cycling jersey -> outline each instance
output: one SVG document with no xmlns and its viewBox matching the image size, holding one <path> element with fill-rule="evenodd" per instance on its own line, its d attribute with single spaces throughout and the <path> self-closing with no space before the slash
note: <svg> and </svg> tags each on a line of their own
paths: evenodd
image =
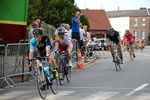
<svg viewBox="0 0 150 100">
<path fill-rule="evenodd" d="M 65 33 L 63 38 L 59 38 L 61 37 L 57 34 L 55 36 L 55 42 L 60 42 L 58 43 L 64 46 L 69 44 L 68 43 L 72 42 L 71 41 L 71 39 L 68 33 Z"/>
<path fill-rule="evenodd" d="M 47 46 L 50 46 L 50 40 L 48 36 L 43 36 L 42 39 L 37 45 L 38 50 L 41 52 L 45 50 Z"/>
<path fill-rule="evenodd" d="M 37 46 L 37 41 L 36 40 L 33 36 L 30 41 L 30 50 L 35 50 L 36 44 Z"/>
<path fill-rule="evenodd" d="M 113 43 L 119 44 L 119 42 L 118 38 L 120 37 L 119 32 L 115 31 L 114 30 L 114 35 L 112 37 L 109 32 L 107 32 L 106 37 L 107 38 L 108 38 L 110 42 L 115 42 Z"/>
<path fill-rule="evenodd" d="M 127 35 L 125 32 L 124 38 L 124 42 L 128 41 L 133 42 L 134 42 L 135 39 L 134 38 L 133 34 L 129 32 Z"/>
</svg>

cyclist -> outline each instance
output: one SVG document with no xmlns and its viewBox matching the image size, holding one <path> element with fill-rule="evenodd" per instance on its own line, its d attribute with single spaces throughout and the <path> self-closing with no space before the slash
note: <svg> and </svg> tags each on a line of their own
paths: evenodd
<svg viewBox="0 0 150 100">
<path fill-rule="evenodd" d="M 124 63 L 123 58 L 123 56 L 121 46 L 121 39 L 119 34 L 120 33 L 115 30 L 113 29 L 115 28 L 109 28 L 107 33 L 106 36 L 106 42 L 107 46 L 108 46 L 113 58 L 113 63 L 115 61 L 114 54 L 113 42 L 114 44 L 115 42 L 118 48 L 118 52 L 119 50 L 121 60 L 120 63 L 123 64 Z"/>
<path fill-rule="evenodd" d="M 33 35 L 35 36 L 31 39 L 30 44 L 29 60 L 30 60 L 29 66 L 33 65 L 32 64 L 32 60 L 30 59 L 33 59 L 33 55 L 35 47 L 37 46 L 37 61 L 36 59 L 37 67 L 41 66 L 40 65 L 40 63 L 41 57 L 48 56 L 50 58 L 48 62 L 53 68 L 53 70 L 51 71 L 55 72 L 56 77 L 58 77 L 58 73 L 56 69 L 56 63 L 53 55 L 50 51 L 50 40 L 48 36 L 43 35 L 44 32 L 43 31 L 41 28 L 37 28 L 33 30 Z M 44 90 L 45 88 L 46 83 L 43 83 L 41 87 L 41 90 Z M 44 52 L 46 49 L 46 55 Z M 42 78 L 41 79 L 42 81 Z"/>
<path fill-rule="evenodd" d="M 132 53 L 133 51 L 133 56 L 135 59 L 135 52 L 134 54 L 135 47 L 134 46 L 135 42 L 134 44 L 135 40 L 133 34 L 130 32 L 129 32 L 128 28 L 126 31 L 125 29 L 124 39 L 124 43 L 127 49 L 128 52 L 129 50 L 127 41 L 128 42 L 129 42 L 130 47 L 131 46 Z"/>
<path fill-rule="evenodd" d="M 140 40 L 139 43 L 139 47 L 140 49 L 144 49 L 145 45 L 145 43 L 144 38 Z"/>
<path fill-rule="evenodd" d="M 59 50 L 62 51 L 67 51 L 68 53 L 68 57 L 69 55 L 68 59 L 69 57 L 69 66 L 71 67 L 72 66 L 71 57 L 71 53 L 73 46 L 70 36 L 66 30 L 63 26 L 60 26 L 57 30 L 57 34 L 55 36 L 55 44 L 54 51 L 57 52 L 59 46 Z"/>
</svg>

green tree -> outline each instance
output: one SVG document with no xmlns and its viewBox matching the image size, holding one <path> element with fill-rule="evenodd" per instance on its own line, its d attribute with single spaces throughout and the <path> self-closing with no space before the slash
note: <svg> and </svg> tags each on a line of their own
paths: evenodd
<svg viewBox="0 0 150 100">
<path fill-rule="evenodd" d="M 62 23 L 67 23 L 71 25 L 71 20 L 73 16 L 73 12 L 74 14 L 77 10 L 80 11 L 80 9 L 75 5 L 74 4 L 74 0 L 29 0 L 28 21 L 28 25 L 34 20 L 38 18 L 42 18 L 43 21 L 54 26 L 55 27 L 61 26 L 59 25 Z M 80 22 L 81 20 L 82 24 L 84 24 L 88 26 L 89 28 L 89 25 L 88 20 L 84 17 L 86 16 L 82 16 Z"/>
<path fill-rule="evenodd" d="M 148 43 L 150 43 L 150 33 L 149 31 L 148 39 Z"/>
</svg>

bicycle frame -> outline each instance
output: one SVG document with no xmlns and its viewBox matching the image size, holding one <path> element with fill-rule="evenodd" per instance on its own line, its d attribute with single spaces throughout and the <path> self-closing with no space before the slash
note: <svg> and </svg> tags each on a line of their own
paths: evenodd
<svg viewBox="0 0 150 100">
<path fill-rule="evenodd" d="M 61 51 L 63 52 L 59 52 L 60 60 L 58 68 L 59 72 L 59 81 L 61 86 L 63 83 L 63 81 L 66 75 L 66 77 L 68 82 L 70 82 L 71 74 L 71 67 L 69 70 L 68 61 L 69 63 L 68 59 L 68 55 L 66 51 Z M 69 75 L 68 76 L 68 74 L 69 74 Z"/>
</svg>

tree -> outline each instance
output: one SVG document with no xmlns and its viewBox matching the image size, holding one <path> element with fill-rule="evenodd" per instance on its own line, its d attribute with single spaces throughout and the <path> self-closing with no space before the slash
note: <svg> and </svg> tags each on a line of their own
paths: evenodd
<svg viewBox="0 0 150 100">
<path fill-rule="evenodd" d="M 148 43 L 150 43 L 150 33 L 149 31 L 148 39 Z"/>
<path fill-rule="evenodd" d="M 71 25 L 71 20 L 73 16 L 73 14 L 71 14 L 78 10 L 79 11 L 81 10 L 75 5 L 74 4 L 74 0 L 29 0 L 28 21 L 28 25 L 34 20 L 38 18 L 42 18 L 43 21 L 54 26 L 55 27 L 59 27 L 61 23 L 67 23 Z M 80 21 L 81 21 L 83 25 L 84 24 L 88 26 L 89 26 L 88 20 L 83 16 Z"/>
</svg>

